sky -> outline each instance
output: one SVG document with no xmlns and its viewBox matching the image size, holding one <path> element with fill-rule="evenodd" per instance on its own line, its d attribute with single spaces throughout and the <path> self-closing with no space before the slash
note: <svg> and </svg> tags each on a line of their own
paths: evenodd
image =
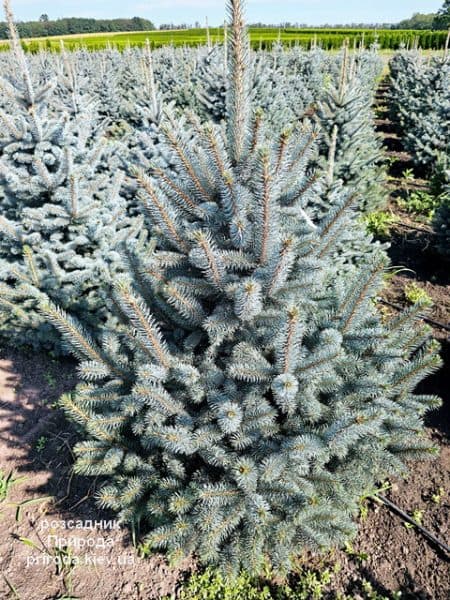
<svg viewBox="0 0 450 600">
<path fill-rule="evenodd" d="M 417 12 L 427 13 L 434 12 L 442 6 L 444 0 L 247 0 L 246 6 L 247 22 L 264 22 L 268 23 L 291 22 L 305 23 L 311 25 L 328 24 L 396 22 Z M 158 25 L 162 23 L 193 23 L 197 21 L 204 23 L 207 17 L 211 25 L 223 23 L 226 0 L 129 0 L 125 1 L 121 0 L 11 0 L 14 13 L 17 20 L 37 20 L 41 14 L 46 13 L 51 19 L 71 16 L 105 18 L 141 16 L 151 20 Z"/>
</svg>

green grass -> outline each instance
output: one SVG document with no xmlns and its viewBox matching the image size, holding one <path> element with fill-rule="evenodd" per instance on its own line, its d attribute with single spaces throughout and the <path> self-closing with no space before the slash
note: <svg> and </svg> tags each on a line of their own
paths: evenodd
<svg viewBox="0 0 450 600">
<path fill-rule="evenodd" d="M 370 213 L 365 216 L 364 221 L 366 225 L 367 231 L 375 236 L 380 239 L 385 239 L 389 238 L 391 229 L 396 220 L 396 219 L 391 213 L 384 211 L 379 211 Z"/>
<path fill-rule="evenodd" d="M 409 304 L 413 305 L 417 303 L 421 303 L 425 307 L 429 307 L 433 305 L 433 301 L 425 289 L 421 288 L 417 283 L 413 282 L 405 286 L 404 293 L 405 297 Z"/>
<path fill-rule="evenodd" d="M 435 210 L 441 205 L 442 199 L 431 194 L 423 190 L 419 190 L 408 193 L 406 199 L 399 198 L 397 201 L 398 206 L 409 213 L 425 217 L 426 220 L 430 221 L 433 217 Z"/>
<path fill-rule="evenodd" d="M 292 585 L 271 585 L 242 572 L 235 580 L 228 581 L 217 572 L 212 569 L 208 569 L 202 573 L 194 573 L 178 595 L 181 600 L 322 600 L 332 583 L 338 569 L 334 572 L 327 568 L 321 573 L 305 570 L 297 574 L 296 583 Z M 165 600 L 175 600 L 175 596 L 165 597 Z"/>
<path fill-rule="evenodd" d="M 192 574 L 179 593 L 165 598 L 164 600 L 175 600 L 175 596 L 181 600 L 321 600 L 332 597 L 338 600 L 354 600 L 355 596 L 333 591 L 334 580 L 342 567 L 337 563 L 332 567 L 324 569 L 319 573 L 308 569 L 301 569 L 292 580 L 290 584 L 276 584 L 254 578 L 245 573 L 241 573 L 235 580 L 227 581 L 217 572 L 210 568 L 203 572 Z M 401 600 L 402 596 L 401 592 L 390 592 L 388 596 L 379 594 L 368 580 L 360 579 L 352 584 L 358 594 L 356 597 L 368 600 Z"/>
<path fill-rule="evenodd" d="M 270 48 L 275 41 L 280 40 L 285 46 L 299 44 L 305 47 L 310 47 L 314 40 L 326 50 L 339 49 L 347 38 L 351 45 L 360 43 L 363 38 L 367 47 L 377 39 L 382 50 L 397 50 L 402 43 L 414 44 L 415 39 L 423 49 L 439 49 L 444 47 L 447 33 L 443 31 L 386 30 L 342 29 L 300 29 L 250 28 L 251 43 L 254 48 Z M 111 44 L 120 49 L 130 46 L 142 46 L 148 38 L 155 48 L 171 44 L 175 46 L 197 46 L 206 43 L 206 29 L 191 29 L 187 30 L 155 31 L 77 35 L 46 38 L 36 38 L 24 41 L 25 48 L 31 51 L 37 51 L 41 48 L 59 50 L 59 39 L 63 39 L 67 49 L 74 49 L 83 46 L 91 50 L 100 50 Z M 224 33 L 222 28 L 211 28 L 210 35 L 213 43 L 222 42 Z M 2 42 L 0 47 L 5 47 L 6 43 Z"/>
<path fill-rule="evenodd" d="M 0 503 L 6 500 L 11 489 L 16 482 L 13 478 L 13 471 L 8 474 L 4 473 L 0 468 Z"/>
</svg>

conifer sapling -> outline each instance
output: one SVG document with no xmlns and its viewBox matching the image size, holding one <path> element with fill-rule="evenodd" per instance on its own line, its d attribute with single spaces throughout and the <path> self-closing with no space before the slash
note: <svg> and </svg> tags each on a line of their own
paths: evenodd
<svg viewBox="0 0 450 600">
<path fill-rule="evenodd" d="M 109 479 L 97 496 L 101 505 L 116 510 L 123 521 L 147 531 L 149 544 L 178 556 L 195 552 L 202 562 L 219 565 L 228 573 L 243 567 L 257 573 L 268 563 L 281 572 L 289 572 L 293 559 L 306 547 L 320 549 L 341 543 L 353 533 L 359 497 L 383 476 L 405 471 L 405 459 L 428 457 L 435 452 L 423 429 L 422 415 L 440 403 L 436 398 L 412 393 L 418 382 L 441 364 L 435 344 L 429 342 L 429 331 L 413 325 L 420 306 L 385 323 L 373 303 L 382 284 L 385 257 L 377 253 L 343 282 L 331 257 L 336 244 L 355 218 L 351 198 L 344 194 L 322 218 L 314 220 L 305 208 L 296 168 L 305 150 L 305 134 L 300 130 L 276 139 L 250 101 L 247 76 L 248 42 L 240 0 L 228 1 L 231 20 L 226 130 L 212 123 L 201 124 L 193 114 L 185 125 L 169 121 L 162 129 L 163 142 L 174 156 L 175 172 L 145 171 L 137 165 L 134 172 L 153 241 L 144 254 L 127 244 L 128 272 L 115 285 L 114 300 L 122 317 L 122 328 L 96 341 L 77 321 L 50 302 L 42 303 L 42 311 L 61 332 L 79 359 L 83 383 L 62 401 L 67 412 L 82 428 L 86 439 L 75 446 L 77 472 Z"/>
</svg>

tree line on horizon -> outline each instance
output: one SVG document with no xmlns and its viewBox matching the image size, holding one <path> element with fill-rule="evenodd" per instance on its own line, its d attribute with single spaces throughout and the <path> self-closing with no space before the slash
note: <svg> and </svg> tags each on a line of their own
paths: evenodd
<svg viewBox="0 0 450 600">
<path fill-rule="evenodd" d="M 102 33 L 129 31 L 142 31 L 155 29 L 154 23 L 147 19 L 141 17 L 109 19 L 80 18 L 76 17 L 53 20 L 49 19 L 48 15 L 43 14 L 38 21 L 25 21 L 17 23 L 17 28 L 22 38 L 55 36 L 75 34 Z M 0 39 L 8 39 L 8 30 L 5 22 L 0 22 Z"/>
</svg>

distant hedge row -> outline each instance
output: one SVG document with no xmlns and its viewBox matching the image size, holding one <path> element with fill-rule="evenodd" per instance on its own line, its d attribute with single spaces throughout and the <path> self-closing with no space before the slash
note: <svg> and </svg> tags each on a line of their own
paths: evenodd
<svg viewBox="0 0 450 600">
<path fill-rule="evenodd" d="M 378 44 L 380 49 L 391 50 L 397 50 L 404 46 L 409 47 L 418 46 L 424 49 L 444 49 L 448 32 L 443 31 L 419 30 L 375 30 L 351 29 L 347 30 L 339 29 L 286 29 L 254 28 L 250 29 L 251 43 L 254 49 L 270 49 L 277 40 L 287 46 L 298 44 L 304 47 L 309 47 L 315 43 L 327 50 L 340 49 L 347 39 L 351 46 L 364 42 L 367 47 L 374 43 Z M 85 37 L 81 36 L 71 37 L 64 40 L 67 49 L 74 49 L 83 46 L 91 50 L 98 50 L 112 44 L 121 49 L 127 46 L 143 46 L 148 38 L 155 48 L 171 44 L 175 46 L 198 46 L 206 43 L 207 37 L 205 29 L 192 29 L 190 30 L 162 31 L 146 31 L 115 34 L 102 33 Z M 31 52 L 36 52 L 40 49 L 59 50 L 59 39 L 55 37 L 23 42 L 24 49 Z M 210 36 L 213 43 L 223 41 L 223 29 L 210 29 Z M 0 49 L 6 47 L 2 45 Z"/>
<path fill-rule="evenodd" d="M 444 49 L 448 32 L 443 31 L 395 30 L 325 30 L 284 30 L 276 37 L 269 39 L 261 38 L 263 48 L 271 44 L 275 38 L 286 44 L 299 43 L 303 45 L 310 45 L 314 40 L 325 49 L 329 50 L 341 48 L 344 42 L 348 39 L 351 45 L 364 42 L 366 46 L 377 43 L 381 49 L 399 50 L 402 46 L 412 47 L 416 45 L 424 49 Z M 260 42 L 253 32 L 252 39 L 252 46 L 257 47 Z"/>
</svg>

